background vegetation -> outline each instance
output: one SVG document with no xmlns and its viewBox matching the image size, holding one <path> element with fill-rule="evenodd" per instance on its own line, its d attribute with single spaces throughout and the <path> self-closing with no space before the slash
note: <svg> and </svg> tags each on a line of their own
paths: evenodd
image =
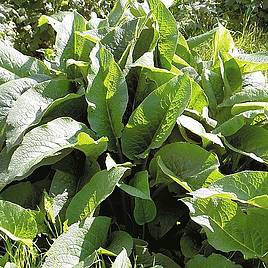
<svg viewBox="0 0 268 268">
<path fill-rule="evenodd" d="M 216 0 L 175 0 L 171 10 L 174 16 L 179 23 L 182 34 L 186 37 L 194 36 L 212 29 L 220 21 L 223 25 L 232 30 L 238 47 L 248 52 L 265 51 L 268 45 L 268 1 L 262 0 L 228 0 L 224 1 Z M 96 12 L 99 16 L 104 17 L 111 9 L 116 0 L 102 0 L 98 1 L 92 0 L 29 0 L 25 1 L 15 0 L 11 0 L 5 1 L 1 0 L 0 5 L 0 36 L 12 44 L 20 51 L 28 55 L 38 55 L 37 49 L 49 47 L 48 41 L 54 33 L 48 25 L 44 25 L 38 28 L 38 20 L 41 15 L 52 15 L 59 11 L 76 10 L 88 20 L 92 12 Z M 206 44 L 203 50 L 205 54 L 210 45 Z"/>
</svg>

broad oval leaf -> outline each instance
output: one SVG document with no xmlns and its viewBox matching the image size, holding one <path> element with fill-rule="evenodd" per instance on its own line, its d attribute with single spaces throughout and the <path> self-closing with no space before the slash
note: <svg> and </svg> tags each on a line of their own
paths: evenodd
<svg viewBox="0 0 268 268">
<path fill-rule="evenodd" d="M 197 145 L 186 143 L 178 143 L 169 144 L 163 147 L 156 153 L 154 158 L 150 164 L 150 171 L 151 175 L 155 178 L 157 183 L 169 183 L 173 180 L 178 183 L 187 190 L 190 191 L 193 189 L 197 189 L 203 185 L 207 185 L 211 183 L 214 179 L 209 176 L 212 172 L 217 170 L 219 166 L 219 162 L 217 156 L 210 152 L 209 152 Z M 161 161 L 158 160 L 160 156 Z"/>
<path fill-rule="evenodd" d="M 112 233 L 111 238 L 111 242 L 107 248 L 107 250 L 108 250 L 115 254 L 120 254 L 120 253 L 123 249 L 124 248 L 126 250 L 127 254 L 127 256 L 130 256 L 132 252 L 133 246 L 133 240 L 131 236 L 126 232 L 122 231 L 116 231 Z"/>
<path fill-rule="evenodd" d="M 95 218 L 91 217 L 86 218 L 85 220 L 81 222 L 75 223 L 69 227 L 67 231 L 59 236 L 52 245 L 46 254 L 46 258 L 42 268 L 50 268 L 54 267 L 63 268 L 72 268 L 80 262 L 84 260 L 92 254 L 97 249 L 105 244 L 106 239 L 108 232 L 110 224 L 110 218 L 100 216 Z"/>
<path fill-rule="evenodd" d="M 170 134 L 176 122 L 176 120 L 182 113 L 187 106 L 188 103 L 191 96 L 191 80 L 186 76 L 177 76 L 155 90 L 148 96 L 145 99 L 136 109 L 132 114 L 126 126 L 122 136 L 122 145 L 123 153 L 130 159 L 141 158 L 145 158 L 151 149 L 155 149 L 160 147 Z"/>
</svg>

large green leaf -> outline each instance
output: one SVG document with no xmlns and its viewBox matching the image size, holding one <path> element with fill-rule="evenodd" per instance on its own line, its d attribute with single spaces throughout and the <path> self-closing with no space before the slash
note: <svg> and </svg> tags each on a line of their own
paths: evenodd
<svg viewBox="0 0 268 268">
<path fill-rule="evenodd" d="M 162 2 L 161 0 L 149 0 L 149 5 L 155 21 L 157 22 L 159 29 L 159 33 L 160 35 L 158 43 L 158 48 L 161 66 L 168 69 L 171 69 L 171 63 L 176 50 L 176 48 L 178 37 L 177 25 L 176 21 L 171 13 L 167 8 Z"/>
<path fill-rule="evenodd" d="M 6 144 L 8 148 L 10 148 L 18 144 L 21 140 L 22 136 L 27 129 L 33 125 L 39 123 L 43 116 L 45 112 L 55 99 L 63 97 L 69 93 L 70 87 L 70 81 L 63 79 L 55 79 L 40 83 L 31 88 L 18 97 L 17 101 L 14 104 L 9 111 L 6 121 L 7 125 L 6 130 L 6 135 L 7 139 Z"/>
<path fill-rule="evenodd" d="M 8 114 L 10 109 L 12 108 L 16 101 L 19 97 L 20 96 L 30 88 L 35 85 L 39 82 L 39 78 L 41 79 L 46 77 L 40 77 L 36 76 L 38 77 L 16 79 L 8 82 L 4 84 L 0 85 L 0 124 L 4 123 Z"/>
<path fill-rule="evenodd" d="M 0 193 L 0 199 L 14 203 L 19 205 L 25 208 L 34 208 L 36 207 L 36 203 L 35 201 L 39 199 L 32 183 L 30 182 L 20 182 L 13 185 L 11 185 L 4 190 Z"/>
<path fill-rule="evenodd" d="M 150 197 L 150 190 L 148 178 L 148 172 L 146 171 L 141 171 L 137 173 L 136 173 L 132 181 L 133 186 L 141 191 L 146 195 L 149 197 L 147 199 L 143 199 L 136 197 L 135 198 L 134 216 L 135 220 L 139 225 L 143 225 L 152 221 L 153 221 L 156 215 L 156 207 L 153 201 Z"/>
<path fill-rule="evenodd" d="M 223 177 L 212 184 L 207 188 L 199 189 L 191 194 L 195 197 L 206 198 L 212 196 L 216 196 L 224 198 L 228 198 L 253 205 L 259 207 L 268 209 L 268 197 L 267 193 L 268 183 L 268 172 L 260 171 L 245 171 L 243 172 L 237 173 Z"/>
<path fill-rule="evenodd" d="M 192 49 L 196 47 L 205 42 L 209 41 L 214 35 L 216 31 L 217 33 L 218 28 L 215 28 L 203 34 L 198 35 L 193 37 L 191 37 L 188 39 L 187 40 L 188 46 Z"/>
<path fill-rule="evenodd" d="M 238 132 L 241 128 L 248 124 L 248 125 L 252 123 L 254 119 L 259 117 L 260 116 L 266 118 L 268 117 L 268 113 L 267 111 L 259 110 L 250 110 L 252 111 L 248 111 L 238 114 L 226 121 L 221 124 L 212 131 L 212 133 L 216 134 L 220 134 L 223 136 L 227 137 L 233 135 Z"/>
<path fill-rule="evenodd" d="M 0 84 L 10 81 L 17 78 L 21 78 L 29 76 L 36 74 L 49 74 L 49 71 L 45 64 L 39 60 L 35 59 L 35 58 L 24 55 L 15 49 L 9 46 L 5 43 L 1 41 L 0 44 L 0 72 L 1 76 L 0 80 Z"/>
<path fill-rule="evenodd" d="M 207 69 L 204 69 L 201 78 L 202 86 L 207 97 L 209 101 L 209 106 L 211 109 L 213 114 L 216 112 L 217 108 L 217 104 L 222 102 L 224 93 L 223 92 L 223 82 L 221 76 L 217 73 Z"/>
<path fill-rule="evenodd" d="M 215 248 L 224 252 L 237 251 L 241 251 L 246 259 L 255 258 L 260 258 L 267 262 L 268 244 L 268 233 L 266 227 L 268 218 L 268 214 L 267 210 L 256 208 L 247 210 L 245 214 L 238 205 L 238 204 L 230 200 L 214 198 L 200 199 L 196 199 L 186 198 L 184 201 L 190 211 L 190 215 L 193 220 L 204 228 L 208 238 L 208 242 Z"/>
<path fill-rule="evenodd" d="M 15 241 L 20 241 L 27 245 L 32 245 L 34 239 L 38 232 L 37 224 L 33 213 L 29 210 L 27 210 L 20 206 L 9 202 L 8 201 L 0 200 L 0 231 Z"/>
<path fill-rule="evenodd" d="M 40 166 L 54 163 L 60 160 L 74 148 L 78 149 L 85 153 L 89 157 L 95 159 L 106 150 L 107 142 L 107 138 L 102 138 L 96 141 L 90 136 L 91 133 L 85 125 L 67 117 L 65 118 L 59 118 L 33 129 L 25 135 L 20 146 L 16 149 L 13 154 L 6 152 L 1 152 L 0 159 L 1 159 L 0 170 L 1 178 L 0 185 L 0 189 L 15 180 L 20 180 L 31 174 L 33 170 Z"/>
<path fill-rule="evenodd" d="M 219 266 L 219 265 L 224 268 L 242 268 L 242 266 L 238 265 L 237 265 L 225 257 L 221 255 L 212 253 L 213 254 L 206 258 L 206 257 L 199 255 L 196 256 L 186 263 L 186 268 L 198 268 L 196 267 L 203 268 L 214 268 Z"/>
<path fill-rule="evenodd" d="M 92 129 L 96 132 L 98 136 L 105 136 L 109 138 L 109 142 L 111 150 L 116 150 L 116 146 L 119 146 L 118 140 L 121 136 L 121 132 L 123 128 L 122 119 L 127 106 L 128 98 L 128 91 L 125 79 L 119 67 L 113 58 L 112 54 L 102 47 L 99 52 L 99 70 L 92 83 L 87 90 L 86 96 L 89 107 L 88 108 L 88 120 Z"/>
<path fill-rule="evenodd" d="M 106 239 L 108 232 L 110 224 L 110 218 L 100 216 L 95 218 L 91 217 L 86 218 L 85 220 L 81 222 L 75 223 L 69 227 L 67 231 L 59 236 L 52 245 L 46 254 L 46 258 L 42 268 L 52 268 L 56 267 L 61 268 L 72 267 L 84 260 L 96 250 L 105 244 Z"/>
<path fill-rule="evenodd" d="M 120 21 L 124 13 L 127 9 L 129 5 L 130 1 L 128 0 L 120 0 L 116 2 L 113 8 L 109 14 L 107 19 L 110 27 L 114 27 L 119 24 Z"/>
<path fill-rule="evenodd" d="M 88 183 L 74 196 L 69 205 L 66 212 L 66 217 L 69 222 L 73 223 L 86 217 L 93 214 L 95 210 L 100 204 L 103 201 L 114 191 L 116 185 L 128 169 L 127 167 L 122 166 L 118 166 L 114 167 L 109 170 L 104 170 L 100 171 L 94 175 Z"/>
<path fill-rule="evenodd" d="M 162 182 L 167 183 L 174 181 L 179 184 L 187 190 L 190 191 L 193 189 L 197 189 L 204 185 L 210 184 L 212 182 L 209 176 L 213 171 L 217 170 L 219 166 L 219 162 L 217 158 L 213 153 L 209 152 L 202 148 L 196 145 L 187 143 L 171 143 L 163 147 L 156 153 L 154 158 L 150 164 L 150 173 L 156 180 L 158 184 Z"/>
<path fill-rule="evenodd" d="M 140 158 L 145 158 L 151 149 L 159 148 L 171 133 L 172 130 L 176 122 L 177 117 L 181 115 L 188 103 L 191 95 L 191 80 L 186 76 L 177 76 L 155 90 L 140 104 L 132 114 L 124 131 L 122 137 L 122 146 L 123 152 L 129 159 Z"/>
</svg>

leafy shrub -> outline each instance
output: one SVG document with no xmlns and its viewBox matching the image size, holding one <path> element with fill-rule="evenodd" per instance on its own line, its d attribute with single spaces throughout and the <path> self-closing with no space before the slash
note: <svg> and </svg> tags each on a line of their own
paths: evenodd
<svg viewBox="0 0 268 268">
<path fill-rule="evenodd" d="M 24 55 L 4 43 L 0 43 L 0 130 L 0 212 L 1 248 L 0 267 L 11 261 L 23 267 L 133 267 L 238 267 L 259 267 L 268 263 L 267 224 L 268 137 L 267 120 L 268 91 L 266 80 L 262 72 L 268 69 L 268 53 L 243 54 L 236 48 L 230 32 L 220 24 L 214 30 L 186 40 L 178 30 L 177 23 L 168 9 L 160 0 L 150 0 L 143 3 L 132 1 L 119 1 L 105 19 L 93 17 L 88 21 L 77 12 L 61 13 L 56 16 L 42 16 L 38 23 L 43 26 L 51 25 L 57 33 L 50 57 L 43 61 Z M 203 60 L 196 51 L 201 44 L 212 39 L 213 52 L 209 61 Z"/>
</svg>

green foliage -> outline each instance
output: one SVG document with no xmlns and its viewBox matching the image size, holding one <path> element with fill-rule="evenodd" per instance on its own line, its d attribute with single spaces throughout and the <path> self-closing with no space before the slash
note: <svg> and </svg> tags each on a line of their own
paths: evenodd
<svg viewBox="0 0 268 268">
<path fill-rule="evenodd" d="M 76 11 L 41 17 L 39 21 L 40 27 L 53 27 L 56 33 L 55 44 L 50 46 L 45 61 L 25 55 L 3 42 L 0 45 L 0 234 L 0 265 L 24 267 L 146 267 L 150 268 L 209 267 L 260 267 L 268 264 L 267 200 L 268 158 L 268 90 L 266 78 L 263 73 L 268 70 L 268 52 L 245 54 L 237 49 L 231 33 L 221 24 L 207 33 L 187 39 L 181 34 L 174 18 L 168 9 L 169 1 L 151 0 L 143 2 L 120 0 L 106 18 L 85 18 Z M 196 52 L 206 42 L 213 44 L 207 60 Z M 61 6 L 70 4 L 61 2 Z"/>
</svg>

